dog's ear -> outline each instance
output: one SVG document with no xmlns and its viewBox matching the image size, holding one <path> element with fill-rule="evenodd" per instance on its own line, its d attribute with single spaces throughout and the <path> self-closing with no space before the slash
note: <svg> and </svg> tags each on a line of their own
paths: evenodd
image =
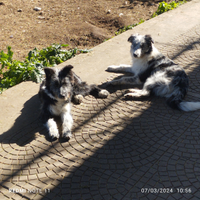
<svg viewBox="0 0 200 200">
<path fill-rule="evenodd" d="M 74 67 L 72 65 L 68 65 L 64 67 L 60 72 L 60 74 L 64 77 L 68 75 L 71 71 L 71 69 Z"/>
<path fill-rule="evenodd" d="M 52 75 L 56 74 L 55 73 L 55 70 L 51 68 L 47 67 L 45 67 L 44 69 L 46 76 L 47 81 L 48 80 L 51 79 Z"/>
<path fill-rule="evenodd" d="M 145 35 L 145 40 L 149 43 L 154 43 L 153 39 L 152 39 L 151 35 Z"/>
<path fill-rule="evenodd" d="M 72 85 L 74 84 L 74 75 L 72 70 L 70 70 L 74 67 L 72 65 L 68 65 L 66 66 L 61 70 L 60 74 L 63 78 L 64 77 L 68 76 L 70 80 Z"/>
<path fill-rule="evenodd" d="M 138 33 L 134 33 L 136 34 L 132 34 L 128 39 L 128 42 L 132 42 L 131 43 L 135 40 L 138 35 L 139 37 L 139 34 Z"/>
<path fill-rule="evenodd" d="M 132 43 L 135 38 L 135 35 L 131 35 L 128 39 L 128 42 Z"/>
</svg>

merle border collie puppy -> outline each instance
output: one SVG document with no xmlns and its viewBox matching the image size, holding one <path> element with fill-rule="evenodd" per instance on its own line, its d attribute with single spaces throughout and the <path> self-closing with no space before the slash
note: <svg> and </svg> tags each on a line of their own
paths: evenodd
<svg viewBox="0 0 200 200">
<path fill-rule="evenodd" d="M 62 137 L 68 140 L 72 137 L 71 130 L 73 123 L 73 119 L 71 113 L 71 101 L 75 103 L 81 103 L 83 97 L 90 94 L 102 98 L 106 98 L 109 94 L 107 90 L 102 90 L 96 85 L 89 85 L 82 81 L 72 70 L 73 66 L 69 65 L 61 69 L 53 68 L 44 68 L 45 73 L 46 77 L 40 86 L 39 95 L 42 103 L 41 110 L 41 116 L 44 123 L 48 130 L 50 139 L 53 140 L 57 139 L 60 135 L 55 118 L 60 117 L 62 124 Z"/>
<path fill-rule="evenodd" d="M 121 65 L 117 66 L 113 65 L 108 67 L 106 71 L 110 72 L 123 73 L 130 73 L 134 75 L 128 76 L 124 76 L 118 79 L 108 82 L 108 84 L 115 85 L 134 85 L 143 84 L 143 89 L 129 89 L 125 95 L 126 99 L 131 99 L 135 98 L 148 96 L 151 94 L 162 97 L 165 97 L 169 106 L 175 109 L 178 109 L 184 111 L 192 111 L 200 109 L 200 102 L 184 102 L 183 100 L 187 92 L 189 85 L 189 81 L 184 69 L 165 56 L 161 53 L 155 48 L 153 38 L 149 35 L 145 35 L 133 34 L 127 39 L 131 44 L 130 52 L 132 57 L 132 65 Z"/>
</svg>

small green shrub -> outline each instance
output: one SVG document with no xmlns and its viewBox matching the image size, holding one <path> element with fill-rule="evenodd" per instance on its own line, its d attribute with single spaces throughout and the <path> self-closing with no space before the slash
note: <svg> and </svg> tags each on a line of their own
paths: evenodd
<svg viewBox="0 0 200 200">
<path fill-rule="evenodd" d="M 44 73 L 43 70 L 44 67 L 49 67 L 57 65 L 75 56 L 76 54 L 81 53 L 86 53 L 90 50 L 82 50 L 75 48 L 76 49 L 66 50 L 62 50 L 62 47 L 65 47 L 69 45 L 63 45 L 53 44 L 52 46 L 39 50 L 36 48 L 29 52 L 27 57 L 24 62 L 18 61 L 12 59 L 13 53 L 10 46 L 7 47 L 8 52 L 7 54 L 2 51 L 0 53 L 0 66 L 1 64 L 0 73 L 0 93 L 6 89 L 7 89 L 15 85 L 24 81 L 32 81 L 37 82 L 37 83 L 41 81 Z"/>
<path fill-rule="evenodd" d="M 170 10 L 172 10 L 180 5 L 181 5 L 187 2 L 188 1 L 185 0 L 181 1 L 177 1 L 179 2 L 173 1 L 171 3 L 167 3 L 163 1 L 164 2 L 159 3 L 159 5 L 157 11 L 154 13 L 153 13 L 152 17 L 155 17 L 161 14 Z"/>
</svg>

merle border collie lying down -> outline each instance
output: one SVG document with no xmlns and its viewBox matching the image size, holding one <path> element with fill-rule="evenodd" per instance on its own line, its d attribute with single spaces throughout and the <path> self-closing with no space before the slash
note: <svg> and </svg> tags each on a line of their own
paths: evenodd
<svg viewBox="0 0 200 200">
<path fill-rule="evenodd" d="M 71 113 L 71 101 L 75 103 L 81 103 L 83 97 L 90 94 L 102 98 L 106 98 L 109 94 L 109 91 L 100 89 L 97 85 L 93 84 L 94 85 L 89 85 L 84 82 L 71 70 L 74 66 L 68 65 L 60 70 L 55 68 L 45 68 L 44 70 L 46 75 L 46 79 L 42 83 L 40 86 L 39 94 L 42 104 L 41 111 L 41 115 L 43 122 L 47 128 L 49 133 L 50 139 L 53 140 L 57 139 L 60 136 L 56 121 L 55 122 L 55 117 L 60 117 L 62 124 L 62 137 L 68 140 L 71 138 L 71 130 L 73 123 L 73 119 Z"/>
<path fill-rule="evenodd" d="M 106 71 L 110 72 L 125 73 L 132 73 L 132 76 L 124 77 L 108 82 L 108 84 L 114 85 L 118 85 L 125 84 L 134 85 L 143 84 L 143 90 L 135 89 L 129 89 L 125 95 L 126 98 L 129 99 L 148 96 L 151 94 L 162 97 L 165 97 L 169 106 L 175 109 L 186 111 L 192 111 L 200 109 L 200 102 L 184 102 L 183 100 L 187 92 L 189 86 L 189 82 L 188 77 L 185 72 L 183 68 L 176 64 L 171 60 L 158 51 L 153 44 L 153 40 L 150 35 L 145 35 L 133 34 L 127 39 L 131 44 L 130 52 L 132 57 L 132 65 L 121 65 L 117 66 L 113 65 L 108 67 Z"/>
</svg>

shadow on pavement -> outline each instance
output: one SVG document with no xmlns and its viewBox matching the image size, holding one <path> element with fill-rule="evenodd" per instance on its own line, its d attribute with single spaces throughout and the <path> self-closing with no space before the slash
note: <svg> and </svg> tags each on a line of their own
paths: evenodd
<svg viewBox="0 0 200 200">
<path fill-rule="evenodd" d="M 38 95 L 34 95 L 36 96 L 31 97 L 24 105 L 23 109 L 21 110 L 21 114 L 15 121 L 14 125 L 7 131 L 0 135 L 0 142 L 4 144 L 16 143 L 17 144 L 20 146 L 24 146 L 29 143 L 33 140 L 35 139 L 35 133 L 39 131 L 38 126 L 39 121 L 38 119 L 40 111 L 38 108 L 40 108 L 40 104 L 39 100 Z"/>
</svg>

